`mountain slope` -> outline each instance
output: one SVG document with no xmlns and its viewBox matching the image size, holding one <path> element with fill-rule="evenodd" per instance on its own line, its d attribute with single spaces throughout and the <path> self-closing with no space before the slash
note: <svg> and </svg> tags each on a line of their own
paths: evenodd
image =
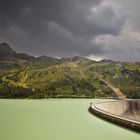
<svg viewBox="0 0 140 140">
<path fill-rule="evenodd" d="M 1 44 L 0 45 L 0 61 L 4 60 L 2 61 L 7 60 L 15 60 L 16 54 L 16 52 L 10 48 L 10 47 L 7 43 L 3 43 Z"/>
<path fill-rule="evenodd" d="M 4 43 L 0 45 L 0 98 L 38 98 L 61 97 L 105 97 L 109 98 L 112 97 L 116 97 L 115 90 L 119 88 L 119 93 L 123 93 L 128 98 L 140 98 L 140 67 L 139 62 L 134 63 L 120 62 L 115 62 L 111 60 L 103 60 L 99 62 L 93 61 L 83 57 L 77 56 L 69 58 L 64 58 L 58 59 L 45 56 L 41 56 L 37 58 L 26 54 L 19 54 L 12 50 L 8 44 Z M 113 85 L 113 87 L 109 85 Z M 114 91 L 111 89 L 115 89 Z"/>
<path fill-rule="evenodd" d="M 25 54 L 26 53 L 18 53 L 16 52 L 12 49 L 11 48 L 7 43 L 3 43 L 1 44 L 0 45 L 0 69 L 7 69 L 12 68 L 10 69 L 22 68 L 24 65 L 25 67 L 29 66 L 34 65 L 32 66 L 38 65 L 36 66 L 44 65 L 55 64 L 60 63 L 58 59 L 45 56 L 41 56 L 37 58 L 33 56 Z"/>
</svg>

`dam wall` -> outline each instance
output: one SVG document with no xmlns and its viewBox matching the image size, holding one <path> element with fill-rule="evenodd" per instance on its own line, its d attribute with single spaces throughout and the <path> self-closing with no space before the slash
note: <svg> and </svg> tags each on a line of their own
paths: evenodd
<svg viewBox="0 0 140 140">
<path fill-rule="evenodd" d="M 90 106 L 89 111 L 95 115 L 96 115 L 102 118 L 117 124 L 128 128 L 134 130 L 138 132 L 140 132 L 140 100 L 120 100 L 116 101 L 111 101 L 100 103 Z"/>
</svg>

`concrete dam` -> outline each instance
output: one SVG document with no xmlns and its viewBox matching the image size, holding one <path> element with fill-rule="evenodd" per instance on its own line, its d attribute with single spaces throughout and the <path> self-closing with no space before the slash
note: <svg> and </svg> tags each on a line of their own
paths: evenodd
<svg viewBox="0 0 140 140">
<path fill-rule="evenodd" d="M 134 130 L 140 132 L 140 100 L 118 100 L 116 101 L 112 101 L 104 102 L 93 105 L 90 106 L 89 111 L 95 115 L 96 115 L 102 118 L 117 124 Z"/>
</svg>

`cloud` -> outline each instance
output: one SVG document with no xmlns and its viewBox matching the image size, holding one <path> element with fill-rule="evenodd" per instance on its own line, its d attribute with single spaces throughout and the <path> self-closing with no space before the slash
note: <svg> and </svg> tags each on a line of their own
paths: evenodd
<svg viewBox="0 0 140 140">
<path fill-rule="evenodd" d="M 37 1 L 31 0 L 11 0 L 13 1 L 5 0 L 0 0 L 0 41 L 6 41 L 12 44 L 13 48 L 20 52 L 26 52 L 36 56 L 43 55 L 41 54 L 57 57 L 67 57 L 76 55 L 89 56 L 96 56 L 99 58 L 107 58 L 119 60 L 129 60 L 130 52 L 133 54 L 130 60 L 139 60 L 139 32 L 140 26 L 138 21 L 140 20 L 139 12 L 139 1 L 137 0 L 135 2 L 122 0 L 115 1 L 115 0 L 73 0 L 41 0 Z"/>
<path fill-rule="evenodd" d="M 104 52 L 103 56 L 106 58 L 109 58 L 114 60 L 129 61 L 140 61 L 140 43 L 140 33 L 124 31 L 118 36 L 104 35 L 103 35 L 96 37 L 95 41 L 96 41 L 98 45 L 103 46 L 104 46 Z"/>
</svg>

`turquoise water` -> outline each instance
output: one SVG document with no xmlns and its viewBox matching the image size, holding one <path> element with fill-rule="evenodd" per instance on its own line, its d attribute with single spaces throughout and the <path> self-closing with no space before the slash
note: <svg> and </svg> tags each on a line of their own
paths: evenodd
<svg viewBox="0 0 140 140">
<path fill-rule="evenodd" d="M 136 133 L 112 124 L 102 120 L 92 115 L 87 111 L 89 106 L 90 102 L 97 102 L 105 100 L 82 99 L 49 99 L 47 100 L 0 100 L 0 140 L 93 140 L 140 140 L 140 134 Z"/>
</svg>

